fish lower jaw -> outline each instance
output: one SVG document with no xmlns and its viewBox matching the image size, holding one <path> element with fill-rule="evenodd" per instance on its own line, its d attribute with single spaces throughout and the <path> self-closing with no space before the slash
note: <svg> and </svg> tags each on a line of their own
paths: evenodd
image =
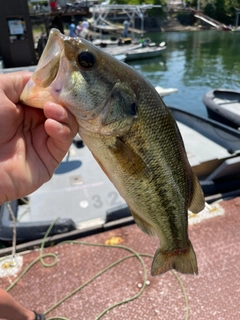
<svg viewBox="0 0 240 320">
<path fill-rule="evenodd" d="M 36 85 L 29 84 L 31 85 L 27 85 L 24 89 L 20 97 L 20 101 L 26 105 L 37 108 L 43 108 L 45 103 L 48 101 L 58 103 L 58 96 L 57 95 L 53 95 L 52 91 L 48 88 L 44 90 L 44 89 L 39 87 Z"/>
</svg>

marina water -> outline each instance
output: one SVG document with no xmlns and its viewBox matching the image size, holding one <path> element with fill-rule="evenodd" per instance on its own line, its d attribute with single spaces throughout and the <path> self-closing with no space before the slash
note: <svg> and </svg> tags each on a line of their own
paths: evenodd
<svg viewBox="0 0 240 320">
<path fill-rule="evenodd" d="M 134 61 L 129 64 L 142 74 L 155 86 L 160 86 L 166 88 L 177 88 L 178 92 L 164 98 L 165 103 L 170 106 L 174 106 L 201 116 L 207 116 L 204 104 L 202 102 L 203 95 L 208 91 L 214 88 L 224 88 L 240 90 L 240 32 L 232 32 L 208 30 L 201 31 L 173 32 L 153 33 L 145 35 L 150 37 L 152 41 L 158 42 L 167 41 L 167 48 L 161 57 L 152 59 Z"/>
</svg>

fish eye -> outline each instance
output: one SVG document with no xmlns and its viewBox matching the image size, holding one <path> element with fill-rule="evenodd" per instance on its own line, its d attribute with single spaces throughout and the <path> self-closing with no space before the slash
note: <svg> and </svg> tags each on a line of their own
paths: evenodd
<svg viewBox="0 0 240 320">
<path fill-rule="evenodd" d="M 78 56 L 78 61 L 80 66 L 85 69 L 88 69 L 93 67 L 95 63 L 95 57 L 91 52 L 87 51 L 85 51 L 81 52 Z"/>
</svg>

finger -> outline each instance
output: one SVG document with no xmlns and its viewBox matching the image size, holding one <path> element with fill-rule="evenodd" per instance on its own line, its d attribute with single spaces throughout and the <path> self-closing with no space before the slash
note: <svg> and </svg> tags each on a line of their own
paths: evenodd
<svg viewBox="0 0 240 320">
<path fill-rule="evenodd" d="M 60 163 L 60 162 L 63 158 L 71 145 L 73 139 L 77 132 L 70 129 L 72 128 L 65 124 L 59 122 L 53 119 L 47 119 L 45 122 L 45 128 L 46 132 L 49 136 L 47 143 L 49 152 L 50 152 L 52 156 L 56 161 Z"/>
<path fill-rule="evenodd" d="M 75 116 L 67 109 L 64 107 L 58 104 L 51 102 L 46 102 L 44 106 L 44 113 L 46 117 L 46 118 L 50 118 L 55 120 L 59 122 L 67 124 L 71 129 L 75 135 L 76 135 L 78 128 L 78 127 Z"/>
<path fill-rule="evenodd" d="M 59 143 L 59 146 L 61 146 L 61 142 L 64 146 L 67 142 L 67 144 L 72 140 L 75 135 L 75 134 L 68 125 L 57 121 L 53 119 L 47 119 L 45 122 L 45 129 L 48 135 Z"/>
<path fill-rule="evenodd" d="M 29 80 L 32 74 L 32 73 L 24 71 L 25 72 L 17 72 L 5 74 L 0 75 L 0 79 L 1 87 L 8 99 L 15 103 L 19 102 L 19 98 L 26 84 Z"/>
</svg>

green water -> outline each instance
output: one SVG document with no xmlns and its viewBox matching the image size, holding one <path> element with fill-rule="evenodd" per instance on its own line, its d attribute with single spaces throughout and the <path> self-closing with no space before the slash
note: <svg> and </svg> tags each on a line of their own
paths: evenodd
<svg viewBox="0 0 240 320">
<path fill-rule="evenodd" d="M 149 34 L 152 40 L 157 42 L 166 41 L 168 45 L 162 57 L 149 60 L 132 62 L 131 65 L 142 74 L 155 86 L 159 85 L 165 88 L 173 87 L 178 88 L 178 92 L 164 99 L 167 105 L 173 106 L 198 114 L 202 116 L 206 116 L 206 111 L 202 101 L 203 95 L 208 91 L 214 88 L 228 88 L 240 90 L 240 32 L 235 33 L 231 32 L 217 31 L 199 31 L 195 32 L 185 32 L 155 33 Z"/>
</svg>

